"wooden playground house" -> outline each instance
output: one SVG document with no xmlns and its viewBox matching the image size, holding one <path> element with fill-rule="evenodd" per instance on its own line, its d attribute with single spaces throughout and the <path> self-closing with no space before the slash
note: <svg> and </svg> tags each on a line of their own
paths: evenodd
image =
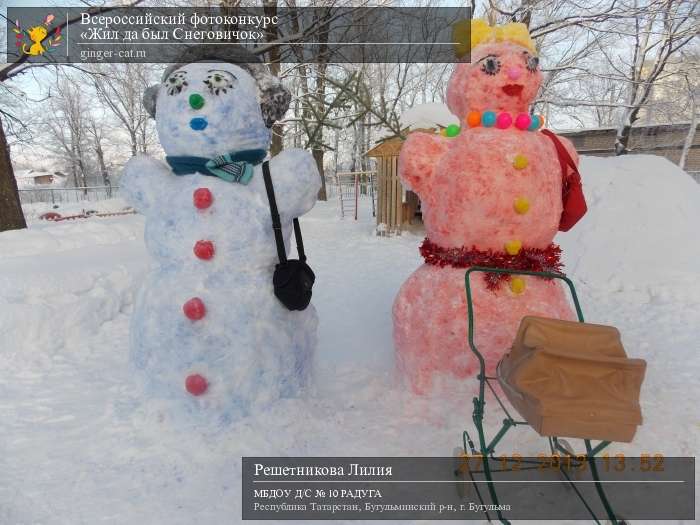
<svg viewBox="0 0 700 525">
<path fill-rule="evenodd" d="M 377 185 L 377 206 L 376 210 L 377 232 L 380 235 L 400 234 L 405 227 L 419 219 L 420 201 L 417 195 L 403 186 L 398 176 L 398 160 L 400 151 L 404 141 L 401 137 L 395 136 L 381 141 L 365 155 L 376 159 Z M 435 133 L 437 129 L 420 129 L 416 131 Z"/>
</svg>

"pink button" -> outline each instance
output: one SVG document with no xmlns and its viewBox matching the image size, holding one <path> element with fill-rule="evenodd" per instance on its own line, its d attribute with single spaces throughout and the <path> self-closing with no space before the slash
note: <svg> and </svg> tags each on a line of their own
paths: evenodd
<svg viewBox="0 0 700 525">
<path fill-rule="evenodd" d="M 496 127 L 500 129 L 506 129 L 511 126 L 513 120 L 509 112 L 501 112 L 498 116 L 496 122 Z"/>
<path fill-rule="evenodd" d="M 523 130 L 528 129 L 531 123 L 531 117 L 525 113 L 521 113 L 517 115 L 515 121 L 515 125 L 518 129 Z"/>
</svg>

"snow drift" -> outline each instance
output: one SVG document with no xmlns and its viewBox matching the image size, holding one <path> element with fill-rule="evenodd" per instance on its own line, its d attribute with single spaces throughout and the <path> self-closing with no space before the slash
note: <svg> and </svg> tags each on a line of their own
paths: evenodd
<svg viewBox="0 0 700 525">
<path fill-rule="evenodd" d="M 700 186 L 685 172 L 663 157 L 647 155 L 629 155 L 609 158 L 582 157 L 580 169 L 589 212 L 570 232 L 561 234 L 556 239 L 564 251 L 565 272 L 588 285 L 604 287 L 611 291 L 634 289 L 653 292 L 670 284 L 694 287 L 700 267 L 700 245 L 697 241 L 700 222 Z"/>
</svg>

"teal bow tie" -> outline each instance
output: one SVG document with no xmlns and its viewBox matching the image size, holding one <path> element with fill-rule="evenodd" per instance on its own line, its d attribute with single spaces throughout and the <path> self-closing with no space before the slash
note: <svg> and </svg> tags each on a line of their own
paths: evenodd
<svg viewBox="0 0 700 525">
<path fill-rule="evenodd" d="M 205 175 L 216 176 L 228 182 L 235 182 L 248 185 L 253 176 L 254 166 L 260 163 L 266 157 L 267 151 L 260 149 L 253 149 L 229 153 L 209 159 L 204 157 L 186 156 L 166 156 L 166 160 L 171 167 L 175 175 L 188 175 L 197 172 Z"/>
</svg>

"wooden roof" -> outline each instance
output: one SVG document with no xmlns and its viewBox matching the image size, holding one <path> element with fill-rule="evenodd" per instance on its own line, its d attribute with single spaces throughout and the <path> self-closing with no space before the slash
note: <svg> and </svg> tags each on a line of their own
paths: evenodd
<svg viewBox="0 0 700 525">
<path fill-rule="evenodd" d="M 396 136 L 391 138 L 383 140 L 373 147 L 373 148 L 366 152 L 366 156 L 371 157 L 381 157 L 398 155 L 403 143 L 401 137 Z"/>
</svg>

